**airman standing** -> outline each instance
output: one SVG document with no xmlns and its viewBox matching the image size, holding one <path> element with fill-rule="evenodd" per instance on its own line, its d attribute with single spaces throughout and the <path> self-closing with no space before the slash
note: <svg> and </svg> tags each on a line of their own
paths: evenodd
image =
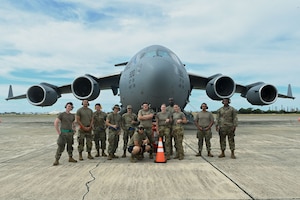
<svg viewBox="0 0 300 200">
<path fill-rule="evenodd" d="M 100 103 L 97 103 L 95 106 L 96 111 L 93 114 L 93 125 L 94 139 L 95 145 L 97 152 L 95 156 L 95 157 L 99 157 L 100 155 L 100 151 L 99 153 L 100 147 L 100 141 L 101 143 L 102 156 L 106 157 L 108 155 L 105 153 L 106 145 L 106 127 L 105 123 L 107 115 L 106 113 L 102 111 L 102 107 Z"/>
<path fill-rule="evenodd" d="M 145 102 L 142 105 L 142 110 L 141 108 L 138 112 L 138 119 L 143 126 L 144 126 L 145 132 L 149 140 L 151 145 L 152 145 L 154 141 L 152 134 L 152 120 L 154 115 L 154 111 L 153 110 L 149 108 L 149 103 Z M 151 149 L 149 152 L 149 158 L 152 159 L 153 159 L 153 153 Z"/>
<path fill-rule="evenodd" d="M 197 152 L 196 156 L 201 156 L 201 152 L 203 147 L 203 139 L 205 139 L 206 147 L 208 154 L 209 157 L 213 157 L 213 155 L 211 153 L 211 144 L 210 140 L 212 137 L 211 127 L 213 126 L 214 122 L 214 118 L 212 114 L 212 113 L 207 111 L 208 107 L 206 103 L 202 103 L 201 106 L 202 111 L 198 113 L 197 114 L 195 118 L 194 123 L 198 130 L 197 129 L 198 147 L 198 154 Z"/>
<path fill-rule="evenodd" d="M 73 156 L 74 132 L 76 131 L 74 121 L 75 123 L 75 115 L 70 112 L 73 108 L 73 104 L 72 102 L 68 102 L 65 107 L 66 108 L 65 112 L 59 114 L 57 118 L 55 119 L 54 124 L 56 131 L 59 136 L 57 140 L 57 144 L 58 146 L 55 157 L 55 162 L 52 164 L 55 166 L 59 164 L 59 160 L 65 148 L 66 143 L 67 145 L 67 150 L 69 157 L 69 162 L 73 162 L 74 163 L 78 161 L 74 159 L 73 160 L 72 154 Z M 59 129 L 59 125 L 60 123 L 60 127 Z"/>
<path fill-rule="evenodd" d="M 88 100 L 83 100 L 82 103 L 83 106 L 79 109 L 77 110 L 76 115 L 76 120 L 79 125 L 78 136 L 78 144 L 79 160 L 83 161 L 82 153 L 84 149 L 84 142 L 86 138 L 86 149 L 88 153 L 88 159 L 93 159 L 95 158 L 91 155 L 92 145 L 93 136 L 92 138 L 93 115 L 93 111 L 89 108 L 88 109 L 89 104 Z"/>
<path fill-rule="evenodd" d="M 123 135 L 123 142 L 124 140 L 123 151 L 124 151 L 122 157 L 126 157 L 126 153 L 128 141 L 128 138 L 131 138 L 135 131 L 136 127 L 136 126 L 138 123 L 137 119 L 137 115 L 136 114 L 132 112 L 132 107 L 131 105 L 127 105 L 127 113 L 124 113 L 122 116 L 122 127 L 124 132 Z"/>
<path fill-rule="evenodd" d="M 181 160 L 184 158 L 183 141 L 184 133 L 184 129 L 183 124 L 185 124 L 188 122 L 184 113 L 180 111 L 180 107 L 176 104 L 174 106 L 174 112 L 172 118 L 173 124 L 172 128 L 175 141 L 176 155 L 174 158 L 175 159 L 179 158 L 177 159 Z"/>
<path fill-rule="evenodd" d="M 238 120 L 237 116 L 237 112 L 234 108 L 229 105 L 230 103 L 230 99 L 225 97 L 222 101 L 222 102 L 224 106 L 217 110 L 216 121 L 216 131 L 219 132 L 220 140 L 221 153 L 219 156 L 219 158 L 225 157 L 226 141 L 226 137 L 227 135 L 228 139 L 229 146 L 231 150 L 231 158 L 235 159 L 236 157 L 234 153 L 235 149 L 235 143 L 234 138 Z"/>
<path fill-rule="evenodd" d="M 164 142 L 166 154 L 166 157 L 169 161 L 170 157 L 171 147 L 170 139 L 171 141 L 170 132 L 170 127 L 172 119 L 171 115 L 170 113 L 166 111 L 166 106 L 167 105 L 163 104 L 161 106 L 161 112 L 158 112 L 155 117 L 156 119 L 156 129 L 159 136 L 159 137 L 163 137 L 165 142 Z"/>
<path fill-rule="evenodd" d="M 108 155 L 108 160 L 112 160 L 113 158 L 117 158 L 119 157 L 115 155 L 115 153 L 118 147 L 119 140 L 119 136 L 121 133 L 121 127 L 122 121 L 121 116 L 118 112 L 120 111 L 120 108 L 118 104 L 117 104 L 112 108 L 113 110 L 113 112 L 108 115 L 106 121 L 106 125 L 108 126 L 109 130 L 108 142 L 109 142 L 108 150 L 109 156 Z"/>
</svg>

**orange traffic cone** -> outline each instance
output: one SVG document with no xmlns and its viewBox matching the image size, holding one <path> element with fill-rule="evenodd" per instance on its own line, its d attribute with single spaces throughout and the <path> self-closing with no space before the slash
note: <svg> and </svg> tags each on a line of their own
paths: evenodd
<svg viewBox="0 0 300 200">
<path fill-rule="evenodd" d="M 162 137 L 159 137 L 158 147 L 157 150 L 155 162 L 158 163 L 166 163 L 167 161 L 165 157 L 164 152 L 162 140 Z"/>
</svg>

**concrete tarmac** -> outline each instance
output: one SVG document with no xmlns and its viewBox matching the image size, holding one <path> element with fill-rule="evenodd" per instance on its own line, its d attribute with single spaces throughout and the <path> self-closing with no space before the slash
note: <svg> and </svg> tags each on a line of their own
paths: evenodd
<svg viewBox="0 0 300 200">
<path fill-rule="evenodd" d="M 109 161 L 104 156 L 91 160 L 87 159 L 87 153 L 84 153 L 84 160 L 77 163 L 68 163 L 67 151 L 63 152 L 59 166 L 53 166 L 54 157 L 57 147 L 56 141 L 57 137 L 53 124 L 56 115 L 41 116 L 37 115 L 27 116 L 12 116 L 2 115 L 0 127 L 0 199 L 47 199 L 69 199 L 73 200 L 82 199 L 90 200 L 99 199 L 212 199 L 229 199 L 233 200 L 248 199 L 300 199 L 300 124 L 298 115 L 239 115 L 239 126 L 236 132 L 236 153 L 237 159 L 231 159 L 228 147 L 225 158 L 217 158 L 220 152 L 218 135 L 213 126 L 212 151 L 214 157 L 207 157 L 205 144 L 202 157 L 196 157 L 197 147 L 196 131 L 193 126 L 186 126 L 184 144 L 185 156 L 184 160 L 172 159 L 165 163 L 153 163 L 154 159 L 149 159 L 147 153 L 145 159 L 136 163 L 130 163 L 128 152 L 126 158 L 120 158 Z M 123 139 L 121 135 L 117 155 L 122 156 Z M 74 150 L 74 158 L 78 160 L 77 143 L 75 139 Z M 91 153 L 95 156 L 95 150 Z"/>
</svg>

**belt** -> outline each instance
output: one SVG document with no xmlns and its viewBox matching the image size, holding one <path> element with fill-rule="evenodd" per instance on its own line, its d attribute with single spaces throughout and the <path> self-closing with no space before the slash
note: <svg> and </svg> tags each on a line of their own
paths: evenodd
<svg viewBox="0 0 300 200">
<path fill-rule="evenodd" d="M 61 133 L 65 133 L 74 132 L 73 130 L 67 129 L 61 129 Z"/>
<path fill-rule="evenodd" d="M 130 131 L 134 131 L 136 129 L 133 127 L 129 127 L 128 130 Z"/>
<path fill-rule="evenodd" d="M 111 126 L 109 126 L 109 129 L 116 131 L 120 129 L 119 127 L 115 128 Z"/>
</svg>

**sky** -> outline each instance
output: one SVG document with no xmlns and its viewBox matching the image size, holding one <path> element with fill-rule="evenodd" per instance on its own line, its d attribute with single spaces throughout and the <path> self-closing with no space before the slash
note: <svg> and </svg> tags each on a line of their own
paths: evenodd
<svg viewBox="0 0 300 200">
<path fill-rule="evenodd" d="M 129 61 L 134 54 L 145 47 L 155 44 L 164 46 L 172 50 L 186 66 L 188 72 L 208 77 L 217 73 L 223 74 L 231 77 L 236 83 L 246 85 L 260 81 L 273 85 L 277 88 L 279 93 L 286 94 L 288 84 L 292 84 L 292 90 L 296 100 L 284 99 L 278 99 L 274 104 L 265 106 L 253 106 L 245 99 L 236 94 L 231 98 L 231 105 L 237 109 L 248 108 L 267 110 L 294 109 L 300 108 L 300 83 L 299 79 L 300 69 L 300 0 L 246 0 L 242 1 L 234 0 L 219 1 L 189 0 L 182 1 L 158 0 L 147 1 L 131 0 L 104 0 L 100 1 L 88 0 L 34 0 L 26 0 L 18 1 L 2 0 L 0 10 L 0 113 L 9 112 L 32 112 L 45 113 L 59 111 L 63 111 L 66 102 L 72 101 L 78 110 L 82 103 L 71 94 L 62 95 L 52 107 L 39 107 L 31 105 L 26 99 L 6 101 L 9 85 L 13 86 L 14 95 L 25 94 L 30 86 L 45 82 L 58 86 L 72 83 L 76 77 L 86 74 L 91 74 L 97 77 L 109 75 L 122 71 L 124 67 L 114 67 L 114 64 Z M 204 90 L 193 90 L 185 110 L 190 111 L 198 111 L 202 102 L 206 102 L 212 112 L 222 106 L 221 101 L 214 101 L 209 98 Z M 120 96 L 114 96 L 111 90 L 100 91 L 100 96 L 90 104 L 92 109 L 95 103 L 101 103 L 103 110 L 109 112 L 114 104 L 120 104 Z"/>
</svg>

